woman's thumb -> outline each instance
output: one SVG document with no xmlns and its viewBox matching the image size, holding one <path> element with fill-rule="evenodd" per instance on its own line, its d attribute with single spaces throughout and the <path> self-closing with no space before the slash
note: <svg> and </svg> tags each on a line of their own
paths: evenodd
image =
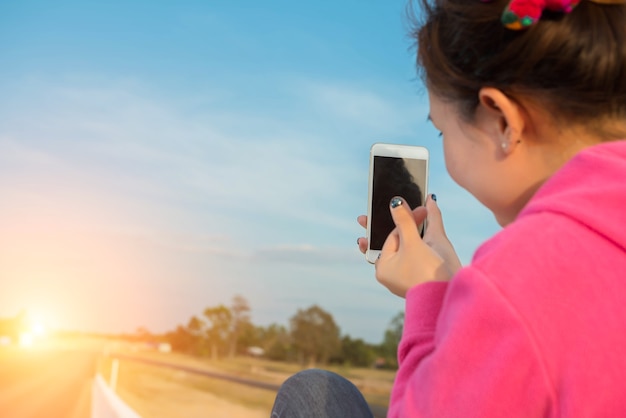
<svg viewBox="0 0 626 418">
<path fill-rule="evenodd" d="M 421 240 L 417 226 L 419 224 L 423 221 L 426 216 L 426 212 L 423 207 L 421 213 L 412 212 L 405 200 L 400 197 L 395 197 L 391 199 L 390 206 L 391 214 L 401 241 L 405 243 L 409 243 Z M 417 219 L 421 217 L 421 221 Z"/>
</svg>

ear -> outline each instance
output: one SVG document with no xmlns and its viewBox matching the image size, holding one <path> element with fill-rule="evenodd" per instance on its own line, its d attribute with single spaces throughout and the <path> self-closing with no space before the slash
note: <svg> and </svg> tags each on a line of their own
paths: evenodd
<svg viewBox="0 0 626 418">
<path fill-rule="evenodd" d="M 492 135 L 496 142 L 496 146 L 506 155 L 511 154 L 521 142 L 525 124 L 525 120 L 523 116 L 523 110 L 518 103 L 498 89 L 490 87 L 484 87 L 478 92 L 479 100 L 479 107 L 485 116 L 484 123 L 488 123 L 488 130 Z"/>
</svg>

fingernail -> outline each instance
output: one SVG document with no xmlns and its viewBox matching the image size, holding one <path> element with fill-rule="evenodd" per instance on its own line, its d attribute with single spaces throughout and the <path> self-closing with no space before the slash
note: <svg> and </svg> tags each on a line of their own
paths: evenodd
<svg viewBox="0 0 626 418">
<path fill-rule="evenodd" d="M 436 194 L 432 193 L 434 194 L 431 194 L 431 199 L 436 202 L 437 201 L 437 197 Z"/>
<path fill-rule="evenodd" d="M 392 209 L 393 208 L 397 208 L 397 207 L 402 205 L 403 203 L 402 199 L 398 197 L 394 197 L 393 199 L 392 197 L 390 204 Z"/>
<path fill-rule="evenodd" d="M 356 241 L 358 246 L 360 243 L 360 238 L 356 238 L 358 239 Z"/>
</svg>

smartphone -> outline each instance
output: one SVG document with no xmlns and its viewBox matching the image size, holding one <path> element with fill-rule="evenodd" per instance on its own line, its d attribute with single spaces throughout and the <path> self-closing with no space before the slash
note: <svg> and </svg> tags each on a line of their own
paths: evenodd
<svg viewBox="0 0 626 418">
<path fill-rule="evenodd" d="M 429 155 L 428 150 L 424 147 L 416 146 L 376 143 L 370 149 L 369 181 L 367 229 L 368 247 L 366 254 L 367 262 L 374 263 L 379 255 L 385 241 L 388 236 L 395 227 L 390 211 L 390 200 L 396 196 L 402 197 L 412 209 L 424 204 L 427 196 L 428 169 Z M 420 234 L 423 234 L 424 225 L 420 225 Z"/>
</svg>

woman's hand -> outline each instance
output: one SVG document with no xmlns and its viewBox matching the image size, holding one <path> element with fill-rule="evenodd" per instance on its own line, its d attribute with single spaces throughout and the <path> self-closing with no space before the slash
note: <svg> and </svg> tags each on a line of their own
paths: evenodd
<svg viewBox="0 0 626 418">
<path fill-rule="evenodd" d="M 419 207 L 412 211 L 402 198 L 392 198 L 391 212 L 396 226 L 385 242 L 379 258 L 376 263 L 376 276 L 378 280 L 396 295 L 404 297 L 409 289 L 418 284 L 434 280 L 449 280 L 462 266 L 452 245 L 445 234 L 441 214 L 435 200 L 430 196 L 426 203 L 426 207 Z M 367 239 L 360 237 L 357 241 L 361 252 L 365 252 L 367 248 Z M 418 227 L 425 219 L 427 226 L 423 240 L 419 235 Z M 360 216 L 356 219 L 360 225 L 365 227 L 367 223 L 367 216 Z"/>
</svg>

